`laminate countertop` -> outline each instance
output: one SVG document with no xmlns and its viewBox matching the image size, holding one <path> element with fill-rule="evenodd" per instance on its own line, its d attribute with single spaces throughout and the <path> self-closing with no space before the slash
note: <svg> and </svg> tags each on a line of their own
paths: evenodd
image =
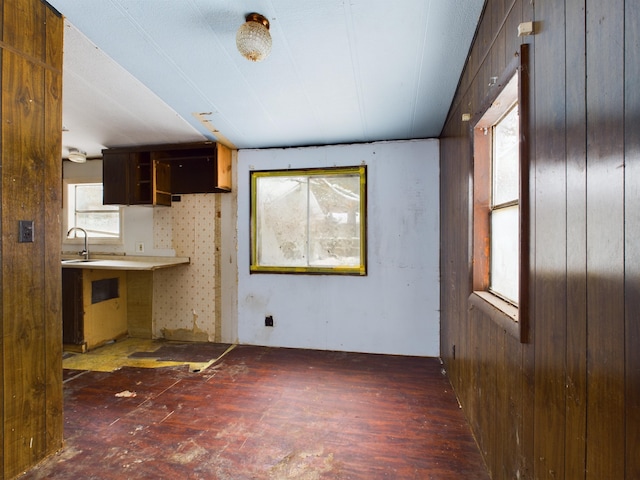
<svg viewBox="0 0 640 480">
<path fill-rule="evenodd" d="M 75 256 L 71 257 L 63 255 L 61 263 L 62 268 L 98 269 L 113 270 L 146 270 L 150 271 L 165 268 L 173 267 L 190 263 L 190 257 L 168 257 L 146 256 L 103 256 L 97 255 L 87 260 Z"/>
</svg>

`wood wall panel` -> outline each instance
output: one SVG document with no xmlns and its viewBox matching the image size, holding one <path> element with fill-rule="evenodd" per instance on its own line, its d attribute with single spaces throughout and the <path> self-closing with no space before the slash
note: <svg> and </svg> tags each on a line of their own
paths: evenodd
<svg viewBox="0 0 640 480">
<path fill-rule="evenodd" d="M 624 101 L 624 51 L 621 47 L 624 43 L 624 0 L 603 2 L 587 0 L 587 111 L 587 329 L 588 333 L 587 354 L 588 391 L 587 400 L 587 479 L 624 478 L 624 342 L 624 127 L 623 123 Z"/>
<path fill-rule="evenodd" d="M 441 355 L 493 478 L 564 478 L 569 479 L 640 478 L 640 294 L 640 113 L 639 18 L 638 7 L 622 0 L 608 2 L 551 0 L 543 2 L 488 0 L 441 138 Z M 530 205 L 530 342 L 521 343 L 468 304 L 472 260 L 469 247 L 472 157 L 468 127 L 460 124 L 461 112 L 478 113 L 490 76 L 500 76 L 499 70 L 523 41 L 531 44 L 532 69 Z M 516 26 L 523 21 L 535 21 L 535 36 L 517 38 Z"/>
<path fill-rule="evenodd" d="M 62 19 L 53 13 L 44 1 L 36 0 L 6 0 L 0 4 L 2 23 L 2 37 L 0 41 L 2 94 L 0 104 L 2 115 L 0 157 L 0 199 L 1 203 L 0 220 L 2 240 L 1 312 L 2 344 L 2 426 L 0 440 L 2 455 L 0 478 L 12 478 L 62 446 L 62 419 L 61 336 L 59 218 L 61 186 L 61 131 Z M 18 243 L 18 220 L 34 221 L 34 242 Z"/>
<path fill-rule="evenodd" d="M 566 478 L 585 479 L 586 452 L 584 441 L 586 434 L 587 357 L 586 298 L 586 257 L 586 124 L 584 120 L 586 116 L 586 67 L 585 28 L 586 14 L 584 2 L 571 2 L 566 5 L 566 57 L 566 66 L 564 70 L 566 90 L 565 110 L 566 124 L 566 198 L 567 261 L 566 358 L 566 382 L 565 473 Z"/>
<path fill-rule="evenodd" d="M 7 470 L 12 473 L 11 465 L 29 465 L 43 452 L 45 399 L 43 381 L 45 377 L 43 340 L 45 335 L 42 319 L 44 309 L 42 293 L 44 289 L 44 277 L 33 273 L 43 271 L 43 248 L 44 233 L 42 188 L 43 166 L 42 162 L 43 128 L 43 106 L 42 99 L 43 71 L 14 53 L 5 53 L 2 69 L 4 86 L 14 95 L 3 95 L 3 158 L 7 159 L 2 168 L 3 289 L 3 318 L 5 331 L 4 360 L 10 368 L 4 371 L 5 388 L 11 388 L 11 394 L 5 400 L 4 438 Z M 18 243 L 18 220 L 34 220 L 34 243 Z"/>
<path fill-rule="evenodd" d="M 5 460 L 4 447 L 4 429 L 0 428 L 0 454 L 0 478 L 4 477 L 3 476 Z M 4 400 L 6 393 L 4 381 L 0 383 L 0 409 L 0 419 L 4 420 L 5 416 Z M 5 331 L 4 322 L 0 321 L 0 349 L 4 352 L 5 338 Z M 0 279 L 0 311 L 4 311 L 4 292 L 3 283 Z M 0 360 L 0 372 L 4 380 L 6 367 L 4 362 Z M 4 91 L 4 81 L 0 70 L 0 92 Z M 0 50 L 0 65 L 4 65 L 4 50 Z M 4 110 L 0 96 L 0 118 L 4 118 Z M 4 234 L 1 218 L 1 210 L 0 212 L 0 239 Z M 4 144 L 3 132 L 0 125 L 0 145 Z M 3 194 L 2 181 L 0 175 L 0 202 Z M 0 170 L 5 160 L 0 154 Z M 0 254 L 4 259 L 2 244 L 0 241 Z"/>
<path fill-rule="evenodd" d="M 626 478 L 640 478 L 640 422 L 640 257 L 640 242 L 637 235 L 640 230 L 640 89 L 638 83 L 640 74 L 640 9 L 628 2 L 625 6 L 625 127 L 625 307 L 626 355 L 625 365 L 626 449 L 625 455 L 626 469 Z"/>
<path fill-rule="evenodd" d="M 45 280 L 44 311 L 45 337 L 44 341 L 46 374 L 45 372 L 46 402 L 45 455 L 60 448 L 63 435 L 62 358 L 62 337 L 61 320 L 62 316 L 60 250 L 61 227 L 59 214 L 62 203 L 62 163 L 59 158 L 62 147 L 61 135 L 53 133 L 61 129 L 62 121 L 62 111 L 60 107 L 62 100 L 62 71 L 45 70 L 44 96 L 44 129 L 46 133 L 44 141 L 44 222 L 46 234 L 44 238 L 44 276 Z M 46 8 L 46 64 L 62 66 L 64 23 L 50 10 Z"/>
<path fill-rule="evenodd" d="M 554 427 L 565 423 L 565 347 L 567 334 L 566 329 L 566 259 L 567 251 L 565 223 L 566 213 L 566 196 L 563 191 L 566 181 L 564 128 L 565 124 L 565 80 L 564 69 L 557 66 L 564 64 L 565 56 L 564 39 L 564 5 L 557 2 L 542 2 L 536 8 L 536 14 L 545 19 L 545 30 L 549 33 L 534 37 L 535 86 L 531 100 L 535 111 L 532 126 L 532 136 L 537 139 L 530 174 L 534 180 L 535 216 L 530 217 L 535 226 L 535 232 L 531 241 L 535 246 L 536 256 L 532 267 L 535 272 L 532 303 L 536 316 L 535 330 L 539 333 L 534 339 L 535 363 L 534 448 L 534 470 L 544 478 L 564 478 L 565 431 Z"/>
<path fill-rule="evenodd" d="M 46 38 L 43 31 L 46 15 L 46 11 L 41 1 L 27 0 L 3 0 L 3 11 L 4 15 L 3 30 L 3 41 L 24 55 L 44 61 L 44 50 L 46 43 Z"/>
</svg>

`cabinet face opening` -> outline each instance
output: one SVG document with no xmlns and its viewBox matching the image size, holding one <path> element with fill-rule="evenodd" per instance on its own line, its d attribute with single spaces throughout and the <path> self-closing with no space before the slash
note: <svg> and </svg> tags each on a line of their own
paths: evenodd
<svg viewBox="0 0 640 480">
<path fill-rule="evenodd" d="M 110 278 L 92 281 L 91 303 L 94 304 L 116 298 L 119 298 L 119 278 Z"/>
<path fill-rule="evenodd" d="M 317 169 L 263 171 L 251 171 L 251 253 L 250 272 L 255 273 L 300 273 L 366 275 L 366 166 Z"/>
</svg>

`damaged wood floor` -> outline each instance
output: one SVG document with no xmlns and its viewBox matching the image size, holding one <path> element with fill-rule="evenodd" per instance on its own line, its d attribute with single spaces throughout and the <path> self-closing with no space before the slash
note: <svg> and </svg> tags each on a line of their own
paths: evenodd
<svg viewBox="0 0 640 480">
<path fill-rule="evenodd" d="M 237 346 L 214 365 L 198 373 L 190 373 L 187 366 L 150 369 L 127 367 L 111 372 L 65 370 L 65 448 L 23 475 L 22 479 L 276 479 L 489 479 L 488 472 L 438 359 L 241 346 Z"/>
</svg>

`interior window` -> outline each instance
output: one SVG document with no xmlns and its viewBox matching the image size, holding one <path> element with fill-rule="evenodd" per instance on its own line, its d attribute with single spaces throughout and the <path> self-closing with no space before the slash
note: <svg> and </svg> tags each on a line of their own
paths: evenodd
<svg viewBox="0 0 640 480">
<path fill-rule="evenodd" d="M 251 172 L 251 272 L 300 273 L 329 273 L 366 275 L 366 166 L 319 169 Z"/>
</svg>

